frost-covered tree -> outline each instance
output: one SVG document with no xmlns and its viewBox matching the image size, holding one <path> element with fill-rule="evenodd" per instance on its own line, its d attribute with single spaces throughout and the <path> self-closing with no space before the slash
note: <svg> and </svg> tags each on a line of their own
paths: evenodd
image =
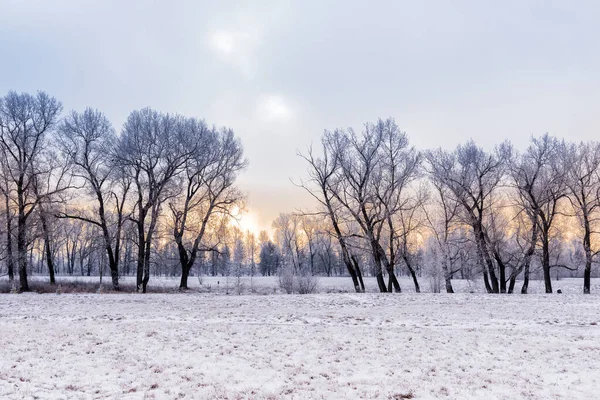
<svg viewBox="0 0 600 400">
<path fill-rule="evenodd" d="M 531 232 L 539 232 L 539 240 L 541 248 L 541 262 L 543 271 L 545 288 L 546 293 L 552 293 L 552 286 L 550 272 L 552 265 L 550 254 L 550 245 L 554 232 L 555 222 L 560 212 L 561 203 L 567 194 L 567 173 L 565 160 L 560 154 L 565 145 L 557 139 L 546 134 L 538 138 L 533 137 L 529 146 L 524 153 L 515 155 L 512 160 L 510 167 L 510 174 L 518 195 L 518 203 L 522 211 L 533 219 L 537 227 Z"/>
<path fill-rule="evenodd" d="M 567 145 L 562 152 L 563 162 L 566 167 L 566 183 L 569 194 L 568 198 L 573 208 L 577 220 L 583 231 L 581 242 L 584 253 L 584 275 L 583 294 L 590 294 L 592 264 L 600 251 L 600 223 L 600 142 L 581 142 Z"/>
<path fill-rule="evenodd" d="M 137 245 L 138 249 L 137 264 L 137 288 L 145 293 L 150 276 L 150 261 L 154 236 L 161 212 L 162 205 L 169 199 L 177 195 L 179 188 L 175 179 L 183 171 L 183 167 L 196 150 L 197 144 L 190 139 L 188 122 L 183 116 L 166 114 L 148 108 L 132 112 L 125 123 L 117 146 L 116 157 L 125 170 L 126 174 L 132 178 L 135 203 L 131 219 L 137 227 Z"/>
<path fill-rule="evenodd" d="M 427 152 L 426 156 L 429 172 L 435 182 L 444 187 L 460 206 L 460 218 L 471 227 L 477 248 L 477 254 L 482 271 L 486 290 L 491 293 L 505 292 L 506 281 L 503 268 L 497 272 L 492 250 L 488 238 L 485 223 L 492 205 L 493 193 L 497 190 L 504 173 L 503 161 L 497 152 L 488 153 L 476 145 L 472 140 L 459 146 L 452 152 L 440 149 Z"/>
<path fill-rule="evenodd" d="M 27 236 L 30 232 L 31 219 L 40 202 L 48 200 L 52 196 L 64 191 L 68 188 L 69 182 L 65 180 L 63 168 L 56 168 L 52 161 L 55 130 L 62 107 L 59 101 L 44 92 L 39 92 L 35 95 L 24 93 L 20 94 L 11 91 L 0 100 L 0 157 L 2 157 L 2 180 L 6 185 L 4 189 L 9 198 L 9 208 L 15 210 L 17 229 L 16 241 L 20 291 L 29 291 L 28 274 L 28 243 Z"/>
<path fill-rule="evenodd" d="M 99 111 L 88 108 L 81 113 L 73 111 L 59 124 L 58 135 L 61 150 L 72 167 L 71 170 L 74 177 L 83 181 L 83 189 L 92 196 L 95 207 L 60 213 L 62 217 L 76 219 L 95 225 L 101 231 L 112 281 L 113 289 L 119 290 L 119 267 L 122 231 L 125 220 L 125 204 L 131 183 L 131 179 L 126 175 L 120 165 L 115 160 L 115 146 L 117 142 L 117 137 L 113 128 L 106 116 Z"/>
</svg>

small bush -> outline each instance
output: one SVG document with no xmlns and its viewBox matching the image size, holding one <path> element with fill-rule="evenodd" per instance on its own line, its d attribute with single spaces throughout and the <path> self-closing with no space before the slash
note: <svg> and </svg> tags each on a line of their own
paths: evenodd
<svg viewBox="0 0 600 400">
<path fill-rule="evenodd" d="M 297 277 L 297 284 L 296 282 L 297 289 L 298 294 L 310 294 L 316 292 L 318 284 L 318 278 L 312 275 L 306 275 Z"/>
<path fill-rule="evenodd" d="M 285 293 L 290 294 L 294 293 L 294 275 L 292 271 L 283 271 L 279 276 L 279 285 L 280 287 Z"/>
<path fill-rule="evenodd" d="M 293 271 L 283 271 L 279 276 L 279 285 L 282 291 L 288 294 L 298 293 L 299 294 L 308 294 L 313 293 L 317 290 L 318 282 L 318 278 L 312 275 L 307 273 L 299 275 L 294 274 Z"/>
</svg>

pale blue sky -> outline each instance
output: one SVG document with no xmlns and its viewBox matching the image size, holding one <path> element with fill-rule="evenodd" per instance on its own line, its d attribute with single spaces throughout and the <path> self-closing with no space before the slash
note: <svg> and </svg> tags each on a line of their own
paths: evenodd
<svg viewBox="0 0 600 400">
<path fill-rule="evenodd" d="M 547 132 L 574 140 L 600 139 L 600 1 L 211 1 L 168 1 L 0 0 L 0 92 L 45 90 L 62 101 L 66 110 L 92 106 L 105 112 L 118 131 L 130 111 L 148 106 L 164 111 L 205 118 L 209 123 L 231 126 L 242 139 L 250 165 L 240 182 L 249 195 L 252 217 L 260 227 L 268 227 L 276 214 L 307 205 L 307 197 L 288 180 L 303 175 L 306 168 L 294 153 L 318 141 L 323 129 L 352 126 L 391 115 L 419 148 L 442 146 L 451 148 L 471 137 L 487 148 L 507 138 L 523 149 L 530 135 Z"/>
</svg>

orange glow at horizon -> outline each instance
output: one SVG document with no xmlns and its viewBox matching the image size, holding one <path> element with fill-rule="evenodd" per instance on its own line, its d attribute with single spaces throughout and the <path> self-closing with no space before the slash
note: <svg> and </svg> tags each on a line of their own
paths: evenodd
<svg viewBox="0 0 600 400">
<path fill-rule="evenodd" d="M 232 215 L 236 217 L 231 220 L 230 224 L 239 228 L 242 232 L 246 233 L 248 231 L 254 234 L 257 239 L 261 231 L 265 230 L 271 237 L 271 230 L 270 226 L 265 226 L 260 220 L 258 215 L 247 207 L 244 211 L 237 208 L 232 211 Z"/>
</svg>

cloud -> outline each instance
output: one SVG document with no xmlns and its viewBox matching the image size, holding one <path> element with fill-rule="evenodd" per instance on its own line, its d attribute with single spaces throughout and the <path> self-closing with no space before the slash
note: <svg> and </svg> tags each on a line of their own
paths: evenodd
<svg viewBox="0 0 600 400">
<path fill-rule="evenodd" d="M 248 78 L 253 78 L 256 73 L 258 65 L 258 60 L 257 53 L 263 42 L 263 29 L 255 18 L 249 15 L 241 14 L 231 23 L 222 24 L 209 30 L 207 34 L 207 43 L 210 50 L 223 61 L 237 68 L 242 74 Z"/>
<path fill-rule="evenodd" d="M 289 104 L 279 95 L 273 94 L 262 96 L 258 99 L 257 113 L 258 119 L 264 122 L 288 122 L 293 116 L 293 111 Z"/>
<path fill-rule="evenodd" d="M 217 31 L 213 32 L 209 40 L 211 47 L 217 52 L 221 53 L 226 56 L 230 56 L 235 50 L 237 44 L 235 36 L 231 32 L 225 31 Z"/>
</svg>

